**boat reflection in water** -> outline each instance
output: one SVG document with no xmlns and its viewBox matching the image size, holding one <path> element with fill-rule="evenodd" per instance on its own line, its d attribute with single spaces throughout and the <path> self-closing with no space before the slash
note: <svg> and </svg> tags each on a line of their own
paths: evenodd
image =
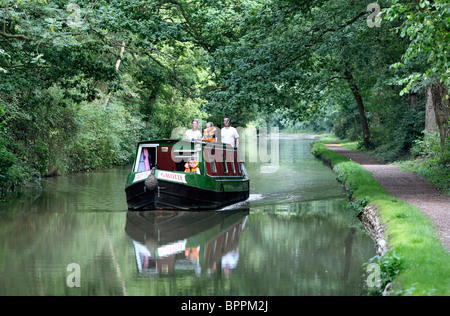
<svg viewBox="0 0 450 316">
<path fill-rule="evenodd" d="M 239 238 L 244 229 L 248 215 L 248 209 L 237 210 L 197 212 L 185 211 L 135 211 L 127 213 L 126 232 L 133 240 L 137 266 L 139 273 L 148 275 L 161 274 L 172 274 L 176 271 L 189 270 L 198 275 L 202 272 L 214 273 L 223 270 L 226 277 L 235 266 L 236 268 L 239 256 Z"/>
</svg>

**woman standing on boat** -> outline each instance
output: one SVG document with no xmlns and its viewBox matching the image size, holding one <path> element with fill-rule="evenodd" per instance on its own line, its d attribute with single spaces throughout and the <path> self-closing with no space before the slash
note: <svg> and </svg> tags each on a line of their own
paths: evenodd
<svg viewBox="0 0 450 316">
<path fill-rule="evenodd" d="M 185 134 L 185 139 L 194 140 L 201 139 L 202 137 L 202 136 L 201 132 L 197 129 L 198 127 L 198 121 L 195 119 L 193 119 L 191 124 L 192 128 L 186 131 Z"/>
<path fill-rule="evenodd" d="M 208 142 L 212 142 L 216 141 L 216 129 L 211 121 L 207 123 L 207 127 L 204 131 L 203 136 L 203 140 Z"/>
</svg>

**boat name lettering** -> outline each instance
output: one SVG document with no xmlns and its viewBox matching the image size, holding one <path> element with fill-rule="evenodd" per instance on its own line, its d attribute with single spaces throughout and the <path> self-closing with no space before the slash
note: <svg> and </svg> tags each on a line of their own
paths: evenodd
<svg viewBox="0 0 450 316">
<path fill-rule="evenodd" d="M 158 252 L 157 253 L 159 257 L 164 257 L 178 253 L 184 251 L 186 248 L 186 244 L 187 240 L 185 239 L 177 242 L 165 245 L 158 248 Z"/>
<path fill-rule="evenodd" d="M 134 182 L 145 179 L 150 175 L 150 171 L 146 171 L 146 172 L 137 173 L 134 178 L 133 182 Z"/>
<path fill-rule="evenodd" d="M 159 178 L 173 181 L 178 182 L 187 183 L 185 178 L 185 174 L 181 174 L 168 172 L 159 172 L 158 177 Z"/>
</svg>

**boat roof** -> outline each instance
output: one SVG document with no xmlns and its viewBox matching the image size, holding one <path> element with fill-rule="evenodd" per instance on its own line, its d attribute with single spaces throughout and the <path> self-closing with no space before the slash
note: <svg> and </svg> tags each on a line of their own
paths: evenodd
<svg viewBox="0 0 450 316">
<path fill-rule="evenodd" d="M 138 144 L 155 143 L 175 143 L 181 141 L 187 141 L 189 140 L 177 139 L 151 139 L 147 140 L 143 140 L 138 142 Z"/>
<path fill-rule="evenodd" d="M 166 145 L 178 143 L 178 142 L 195 143 L 209 144 L 208 142 L 197 141 L 193 141 L 186 139 L 151 139 L 147 140 L 144 140 L 140 141 L 137 143 L 138 145 L 145 144 L 157 144 Z M 220 144 L 231 148 L 231 146 L 227 144 L 219 143 L 214 143 L 218 145 Z"/>
</svg>

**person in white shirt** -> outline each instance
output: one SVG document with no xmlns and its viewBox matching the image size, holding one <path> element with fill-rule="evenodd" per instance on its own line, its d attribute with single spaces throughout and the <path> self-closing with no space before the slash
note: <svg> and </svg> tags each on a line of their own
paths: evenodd
<svg viewBox="0 0 450 316">
<path fill-rule="evenodd" d="M 185 134 L 185 139 L 194 140 L 200 139 L 202 138 L 202 134 L 198 129 L 197 131 L 198 125 L 198 121 L 194 119 L 191 124 L 192 126 L 192 128 L 186 131 Z"/>
<path fill-rule="evenodd" d="M 231 127 L 231 123 L 229 118 L 224 118 L 224 123 L 225 127 L 221 129 L 221 137 L 222 143 L 225 143 L 237 148 L 239 145 L 239 136 L 237 131 L 235 127 Z"/>
</svg>

